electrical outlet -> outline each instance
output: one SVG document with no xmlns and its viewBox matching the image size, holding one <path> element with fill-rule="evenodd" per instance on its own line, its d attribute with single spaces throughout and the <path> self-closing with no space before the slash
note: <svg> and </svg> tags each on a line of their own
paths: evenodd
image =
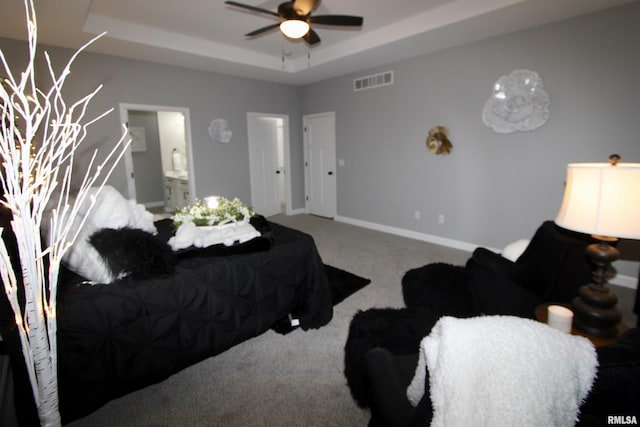
<svg viewBox="0 0 640 427">
<path fill-rule="evenodd" d="M 438 221 L 440 224 L 444 224 L 445 222 L 445 215 L 443 214 L 439 214 L 438 217 Z"/>
<path fill-rule="evenodd" d="M 421 218 L 421 212 L 419 210 L 415 210 L 414 213 L 414 217 L 417 221 L 418 220 Z"/>
</svg>

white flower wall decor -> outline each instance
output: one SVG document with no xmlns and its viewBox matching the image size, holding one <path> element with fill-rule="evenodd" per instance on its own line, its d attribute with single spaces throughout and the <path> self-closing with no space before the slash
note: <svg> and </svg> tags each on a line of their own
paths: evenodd
<svg viewBox="0 0 640 427">
<path fill-rule="evenodd" d="M 524 69 L 516 69 L 508 75 L 500 77 L 493 86 L 492 95 L 486 102 L 483 109 L 482 117 L 484 124 L 498 133 L 510 133 L 516 131 L 531 131 L 545 124 L 549 116 L 549 107 L 550 103 L 548 94 L 543 88 L 543 81 L 536 72 Z"/>
<path fill-rule="evenodd" d="M 232 132 L 229 127 L 228 122 L 224 119 L 218 118 L 211 121 L 208 130 L 209 136 L 215 141 L 221 143 L 229 143 L 232 136 Z"/>
</svg>

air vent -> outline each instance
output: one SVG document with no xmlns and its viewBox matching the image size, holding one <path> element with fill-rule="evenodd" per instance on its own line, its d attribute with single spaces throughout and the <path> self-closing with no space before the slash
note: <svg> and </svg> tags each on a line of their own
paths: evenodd
<svg viewBox="0 0 640 427">
<path fill-rule="evenodd" d="M 377 74 L 355 79 L 354 82 L 354 91 L 359 91 L 393 84 L 393 71 L 389 71 Z"/>
</svg>

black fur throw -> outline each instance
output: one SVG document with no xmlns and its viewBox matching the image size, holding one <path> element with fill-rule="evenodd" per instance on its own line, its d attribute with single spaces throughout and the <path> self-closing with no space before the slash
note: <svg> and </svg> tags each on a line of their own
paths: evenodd
<svg viewBox="0 0 640 427">
<path fill-rule="evenodd" d="M 475 307 L 469 284 L 468 271 L 462 266 L 457 266 L 439 262 L 428 264 L 424 266 L 407 271 L 402 278 L 402 292 L 406 308 L 427 307 L 442 316 L 469 317 L 479 314 Z"/>
<path fill-rule="evenodd" d="M 113 275 L 119 277 L 130 276 L 135 279 L 142 279 L 166 275 L 174 271 L 177 260 L 170 246 L 155 236 L 143 230 L 125 227 L 118 229 L 103 228 L 91 235 L 89 239 L 90 244 L 94 247 L 103 259 L 108 268 L 112 271 Z"/>
</svg>

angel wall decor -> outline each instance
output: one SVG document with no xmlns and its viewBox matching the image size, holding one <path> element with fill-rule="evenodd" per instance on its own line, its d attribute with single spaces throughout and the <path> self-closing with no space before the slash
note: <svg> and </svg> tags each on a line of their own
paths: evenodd
<svg viewBox="0 0 640 427">
<path fill-rule="evenodd" d="M 449 154 L 453 147 L 451 142 L 448 137 L 448 129 L 443 126 L 435 126 L 429 130 L 429 132 L 426 143 L 427 147 L 429 151 L 435 154 Z"/>
</svg>

